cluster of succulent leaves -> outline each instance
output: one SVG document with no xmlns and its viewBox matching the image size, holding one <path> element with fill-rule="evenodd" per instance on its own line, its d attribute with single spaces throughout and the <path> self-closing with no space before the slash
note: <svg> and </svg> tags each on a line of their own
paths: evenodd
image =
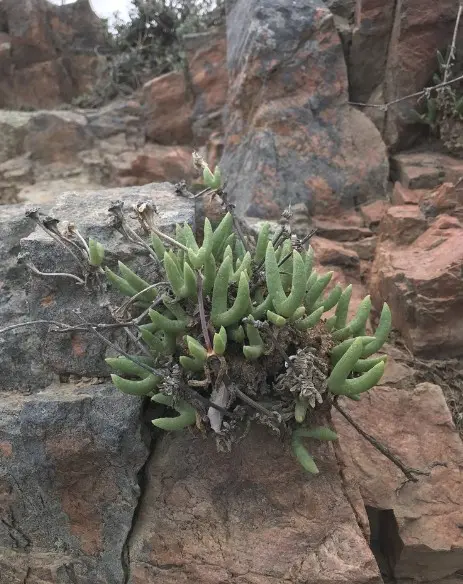
<svg viewBox="0 0 463 584">
<path fill-rule="evenodd" d="M 139 335 L 152 357 L 136 355 L 133 359 L 122 356 L 107 359 L 108 365 L 116 371 L 111 377 L 116 387 L 127 394 L 150 397 L 152 401 L 172 408 L 178 415 L 153 420 L 154 426 L 166 430 L 182 430 L 197 423 L 197 412 L 190 403 L 164 391 L 165 379 L 156 367 L 168 360 L 178 365 L 185 379 L 202 379 L 212 359 L 226 360 L 232 354 L 249 363 L 256 363 L 265 356 L 266 349 L 262 334 L 263 326 L 277 331 L 288 330 L 298 336 L 320 325 L 332 343 L 326 386 L 326 400 L 342 396 L 355 400 L 378 383 L 385 369 L 385 356 L 374 357 L 386 340 L 391 326 L 391 314 L 387 303 L 383 305 L 378 326 L 373 336 L 367 335 L 365 330 L 372 306 L 369 295 L 361 302 L 354 317 L 348 321 L 348 312 L 353 285 L 329 287 L 333 273 L 318 274 L 314 267 L 314 252 L 310 244 L 307 250 L 289 237 L 281 237 L 285 230 L 272 234 L 270 223 L 263 224 L 249 251 L 234 229 L 234 217 L 228 212 L 214 230 L 209 220 L 205 219 L 203 240 L 199 243 L 189 224 L 177 225 L 175 236 L 168 243 L 154 231 L 151 236 L 151 246 L 164 270 L 170 291 L 163 294 L 119 261 L 119 275 L 106 266 L 105 270 L 110 283 L 126 296 L 135 297 L 148 309 L 149 322 L 139 325 Z M 329 427 L 310 427 L 310 412 L 314 404 L 300 396 L 295 396 L 292 424 L 292 451 L 307 472 L 318 473 L 316 464 L 303 443 L 304 439 L 333 440 L 338 437 Z M 206 183 L 216 189 L 220 181 L 220 171 L 211 172 L 205 167 L 203 176 Z M 90 241 L 92 259 L 97 265 L 103 262 L 104 252 L 97 242 Z M 201 312 L 210 334 L 198 323 Z M 212 392 L 206 383 L 203 391 Z M 331 310 L 332 316 L 324 318 Z"/>
<path fill-rule="evenodd" d="M 433 134 L 437 134 L 439 129 L 439 124 L 443 117 L 458 119 L 463 119 L 463 95 L 460 91 L 456 90 L 450 85 L 446 85 L 435 90 L 431 90 L 425 94 L 425 110 L 422 114 L 416 110 L 412 110 L 411 114 L 414 121 L 428 126 Z M 449 60 L 450 49 L 449 48 L 444 56 L 438 49 L 437 54 L 438 71 L 434 73 L 432 81 L 436 87 L 443 83 L 447 66 L 453 64 Z M 447 80 L 451 79 L 453 75 L 447 73 Z"/>
</svg>

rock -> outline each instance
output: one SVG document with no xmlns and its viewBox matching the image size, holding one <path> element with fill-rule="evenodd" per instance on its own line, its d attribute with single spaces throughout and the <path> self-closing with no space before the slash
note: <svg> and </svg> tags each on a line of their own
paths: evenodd
<svg viewBox="0 0 463 584">
<path fill-rule="evenodd" d="M 134 100 L 126 101 L 119 100 L 111 103 L 93 112 L 86 113 L 89 128 L 95 138 L 100 140 L 104 140 L 119 134 L 123 134 L 126 136 L 128 145 L 138 146 L 143 146 L 144 142 L 145 123 L 143 116 L 144 114 L 143 109 L 139 102 Z"/>
<path fill-rule="evenodd" d="M 451 182 L 455 184 L 463 174 L 463 161 L 445 155 L 429 152 L 405 152 L 391 157 L 391 175 L 393 179 L 398 181 L 407 188 L 414 189 L 434 189 L 444 182 Z"/>
<path fill-rule="evenodd" d="M 137 477 L 149 454 L 140 437 L 141 399 L 118 393 L 110 384 L 96 386 L 56 385 L 34 395 L 2 394 L 0 407 L 0 584 L 14 584 L 26 581 L 55 584 L 66 582 L 105 584 L 109 582 L 123 584 L 126 567 L 125 548 L 140 493 Z"/>
<path fill-rule="evenodd" d="M 462 355 L 463 339 L 463 289 L 461 285 L 461 271 L 463 267 L 463 229 L 457 218 L 441 214 L 429 228 L 407 247 L 396 244 L 392 239 L 382 239 L 378 245 L 369 283 L 373 301 L 378 309 L 384 300 L 390 305 L 393 317 L 393 323 L 403 336 L 409 349 L 417 355 L 447 358 Z"/>
<path fill-rule="evenodd" d="M 355 251 L 351 250 L 336 242 L 320 237 L 314 237 L 310 240 L 315 253 L 317 262 L 321 265 L 338 266 L 348 271 L 351 271 L 359 274 L 360 262 L 359 256 Z"/>
<path fill-rule="evenodd" d="M 44 272 L 64 272 L 79 275 L 79 269 L 71 255 L 38 228 L 32 234 L 32 220 L 26 225 L 30 235 L 16 228 L 8 241 L 12 265 L 22 278 L 17 283 L 8 271 L 3 284 L 13 297 L 5 309 L 5 325 L 34 320 L 53 320 L 77 325 L 81 322 L 72 312 L 77 309 L 90 322 L 114 322 L 109 306 L 119 306 L 123 297 L 110 288 L 109 291 L 87 291 L 69 279 L 25 275 L 24 270 L 16 266 L 15 257 L 20 249 L 37 268 Z M 81 193 L 67 193 L 58 198 L 52 207 L 43 211 L 63 221 L 73 221 L 84 238 L 93 237 L 102 243 L 107 251 L 107 264 L 117 272 L 117 259 L 125 262 L 142 276 L 155 281 L 159 276 L 155 265 L 147 260 L 146 253 L 127 241 L 109 225 L 108 207 L 113 200 L 121 199 L 129 206 L 142 200 L 154 200 L 159 210 L 158 225 L 169 232 L 177 222 L 194 222 L 193 202 L 175 195 L 172 185 L 164 184 L 126 189 L 112 189 Z M 8 347 L 5 357 L 0 360 L 0 390 L 20 389 L 37 391 L 48 384 L 50 376 L 57 375 L 66 380 L 71 375 L 95 377 L 108 375 L 108 370 L 103 360 L 108 350 L 96 336 L 79 332 L 59 333 L 51 331 L 49 325 L 21 329 L 0 338 Z M 37 343 L 35 334 L 40 336 L 40 354 L 32 353 Z M 107 338 L 120 341 L 120 333 L 109 333 Z M 137 221 L 128 219 L 134 228 L 139 229 Z M 19 289 L 23 295 L 12 295 Z M 7 218 L 4 225 L 9 229 L 9 222 Z M 10 365 L 14 359 L 18 365 Z"/>
<path fill-rule="evenodd" d="M 452 212 L 456 207 L 458 203 L 457 198 L 457 194 L 453 183 L 444 183 L 435 190 L 423 196 L 420 202 L 420 208 L 426 217 L 435 217 L 442 213 L 452 214 Z"/>
<path fill-rule="evenodd" d="M 0 107 L 7 108 L 29 107 L 38 108 L 49 108 L 68 102 L 95 82 L 99 74 L 98 65 L 99 59 L 93 50 L 97 47 L 107 47 L 107 42 L 103 23 L 94 13 L 88 0 L 79 0 L 70 4 L 58 6 L 44 0 L 29 0 L 19 3 L 12 0 L 2 0 L 2 12 L 9 38 L 5 48 L 0 55 L 0 69 L 3 73 L 0 85 Z"/>
<path fill-rule="evenodd" d="M 352 509 L 344 494 L 334 453 L 327 445 L 314 446 L 314 454 L 322 470 L 317 477 L 308 476 L 300 469 L 285 445 L 265 428 L 253 428 L 244 441 L 234 445 L 232 453 L 218 453 L 214 441 L 183 434 L 164 435 L 158 443 L 146 471 L 146 488 L 129 547 L 130 561 L 129 584 L 219 583 L 236 581 L 242 584 L 274 584 L 285 581 L 312 584 L 323 582 L 379 584 L 381 580 L 367 544 L 358 526 Z"/>
<path fill-rule="evenodd" d="M 398 181 L 395 181 L 391 197 L 391 203 L 394 205 L 404 205 L 409 204 L 414 205 L 418 205 L 420 201 L 423 194 L 427 192 L 426 189 L 412 189 L 405 187 Z"/>
<path fill-rule="evenodd" d="M 1 134 L 0 145 L 0 164 L 23 153 L 23 145 L 27 130 L 27 126 L 30 120 L 30 114 L 23 112 L 4 112 L 0 110 L 0 130 Z"/>
<path fill-rule="evenodd" d="M 262 2 L 238 0 L 228 13 L 227 40 L 230 87 L 226 110 L 226 137 L 224 154 L 221 165 L 228 180 L 228 190 L 236 203 L 238 213 L 267 218 L 278 217 L 282 209 L 290 203 L 304 202 L 318 212 L 339 213 L 340 207 L 362 202 L 373 190 L 380 196 L 385 193 L 388 171 L 386 150 L 375 127 L 362 113 L 348 106 L 348 81 L 341 43 L 330 12 L 321 0 L 266 0 Z"/>
<path fill-rule="evenodd" d="M 348 241 L 343 243 L 343 247 L 347 249 L 351 250 L 358 254 L 360 260 L 365 260 L 369 261 L 373 260 L 375 253 L 378 237 L 374 235 L 374 236 L 364 238 L 357 241 Z"/>
<path fill-rule="evenodd" d="M 379 226 L 378 232 L 380 240 L 389 239 L 399 246 L 408 245 L 417 239 L 420 235 L 426 231 L 427 225 L 426 219 L 418 205 L 404 205 L 402 206 L 393 206 L 388 209 Z"/>
<path fill-rule="evenodd" d="M 463 535 L 460 526 L 463 522 L 463 514 L 460 502 L 463 495 L 462 471 L 463 447 L 455 428 L 440 387 L 425 382 L 409 391 L 379 386 L 358 403 L 343 401 L 342 405 L 361 426 L 363 430 L 377 438 L 412 468 L 430 469 L 430 476 L 420 476 L 418 482 L 403 485 L 404 477 L 400 470 L 368 443 L 336 412 L 333 420 L 340 437 L 339 444 L 342 458 L 356 480 L 372 522 L 372 544 L 377 543 L 391 569 L 388 576 L 398 583 L 417 582 L 437 584 L 456 582 L 463 567 Z"/>
<path fill-rule="evenodd" d="M 356 241 L 366 237 L 371 237 L 373 234 L 369 228 L 365 228 L 361 215 L 356 213 L 352 213 L 340 216 L 335 219 L 329 219 L 325 217 L 314 217 L 313 224 L 317 231 L 317 235 L 329 239 L 343 242 Z"/>
<path fill-rule="evenodd" d="M 354 14 L 355 8 L 355 0 L 327 0 L 326 4 L 333 14 L 344 18 L 348 20 L 352 18 Z"/>
<path fill-rule="evenodd" d="M 376 231 L 379 225 L 389 206 L 388 202 L 383 200 L 378 200 L 369 204 L 361 206 L 360 213 L 364 220 L 365 226 L 371 229 Z"/>
<path fill-rule="evenodd" d="M 146 128 L 146 138 L 161 145 L 189 144 L 193 141 L 192 126 L 192 98 L 191 91 L 188 87 L 183 72 L 171 72 L 156 78 L 145 84 L 143 88 L 143 101 L 145 110 Z"/>
<path fill-rule="evenodd" d="M 33 181 L 33 177 L 32 166 L 29 155 L 23 155 L 8 160 L 0 164 L 0 205 L 19 202 L 21 186 L 29 184 Z"/>
<path fill-rule="evenodd" d="M 26 291 L 29 275 L 24 266 L 18 265 L 17 258 L 21 239 L 28 236 L 35 228 L 34 224 L 25 217 L 25 208 L 21 205 L 2 205 L 0 215 L 0 329 L 13 324 L 27 323 L 30 319 Z M 41 353 L 42 343 L 42 337 L 39 330 L 29 327 L 24 327 L 0 335 L 0 390 L 11 389 L 29 389 L 23 378 L 29 378 L 29 388 L 48 386 L 55 379 L 55 375 L 44 366 Z"/>
<path fill-rule="evenodd" d="M 222 28 L 212 29 L 204 33 L 185 35 L 184 40 L 188 65 L 189 81 L 194 97 L 194 104 L 191 116 L 194 139 L 195 144 L 204 144 L 212 133 L 217 132 L 222 133 L 222 111 L 227 99 L 228 81 L 226 58 L 226 31 Z M 207 158 L 209 165 L 212 162 Z"/>
<path fill-rule="evenodd" d="M 395 4 L 382 0 L 362 0 L 361 4 L 356 3 L 358 7 L 355 14 L 355 22 L 353 27 L 351 44 L 348 50 L 347 60 L 352 101 L 359 102 L 369 102 L 374 90 L 383 83 L 388 55 L 388 50 L 393 24 Z"/>
<path fill-rule="evenodd" d="M 76 155 L 79 151 L 87 149 L 92 145 L 93 139 L 85 116 L 71 111 L 25 112 L 0 111 L 0 127 L 3 131 L 0 143 L 0 163 L 26 153 L 30 154 L 31 159 L 44 163 L 61 162 L 75 162 Z"/>
<path fill-rule="evenodd" d="M 77 152 L 92 147 L 93 140 L 86 117 L 73 112 L 63 111 L 61 112 L 42 112 L 32 115 L 29 123 L 27 134 L 24 140 L 24 150 L 31 153 L 31 157 L 44 163 L 61 162 L 71 162 L 75 160 Z"/>
<path fill-rule="evenodd" d="M 384 104 L 422 90 L 427 86 L 438 66 L 436 50 L 449 45 L 453 35 L 458 7 L 452 0 L 444 0 L 437 4 L 431 0 L 410 0 L 406 2 L 391 3 L 387 0 L 364 0 L 357 4 L 356 16 L 351 35 L 351 42 L 346 48 L 346 57 L 348 64 L 352 100 L 358 102 Z M 405 100 L 388 109 L 387 117 L 380 109 L 366 108 L 366 114 L 374 116 L 388 146 L 393 149 L 403 148 L 411 145 L 420 130 L 413 122 L 409 111 L 417 105 L 413 101 Z"/>
<path fill-rule="evenodd" d="M 190 179 L 193 173 L 192 156 L 192 148 L 171 146 L 162 146 L 155 144 L 146 144 L 143 148 L 132 151 L 126 151 L 110 154 L 104 156 L 112 182 L 121 186 L 142 185 L 153 182 L 159 182 L 165 180 L 175 183 L 185 179 Z"/>
</svg>

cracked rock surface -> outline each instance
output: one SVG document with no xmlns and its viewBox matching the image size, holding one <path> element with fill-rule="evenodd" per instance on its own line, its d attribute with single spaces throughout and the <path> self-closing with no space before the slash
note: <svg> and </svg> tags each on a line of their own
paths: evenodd
<svg viewBox="0 0 463 584">
<path fill-rule="evenodd" d="M 217 584 L 226 582 L 236 584 L 276 584 L 281 582 L 315 584 L 380 584 L 381 580 L 376 563 L 344 493 L 334 452 L 330 446 L 323 445 L 314 451 L 321 470 L 319 477 L 308 476 L 298 467 L 290 453 L 277 437 L 271 435 L 266 428 L 254 428 L 241 443 L 234 445 L 233 454 L 218 453 L 214 441 L 194 437 L 187 433 L 166 435 L 158 442 L 146 470 L 146 488 L 129 546 L 130 566 L 128 583 L 133 584 Z"/>
<path fill-rule="evenodd" d="M 139 496 L 138 474 L 147 457 L 147 450 L 140 433 L 141 400 L 118 393 L 110 384 L 82 387 L 60 384 L 33 395 L 3 394 L 0 403 L 0 584 L 68 584 L 122 584 L 125 578 L 123 557 L 126 539 L 131 529 L 133 513 Z"/>
</svg>

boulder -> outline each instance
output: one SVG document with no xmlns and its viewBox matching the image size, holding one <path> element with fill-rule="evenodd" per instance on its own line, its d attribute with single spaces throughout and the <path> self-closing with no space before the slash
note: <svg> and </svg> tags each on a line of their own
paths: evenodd
<svg viewBox="0 0 463 584">
<path fill-rule="evenodd" d="M 380 584 L 381 580 L 375 563 L 344 492 L 333 450 L 325 444 L 314 448 L 314 454 L 320 466 L 320 475 L 313 477 L 304 473 L 282 442 L 265 427 L 252 428 L 245 440 L 233 445 L 233 453 L 218 453 L 215 441 L 183 433 L 165 434 L 157 444 L 153 455 L 146 468 L 146 487 L 139 514 L 129 545 L 130 567 L 128 584 L 180 584 L 236 582 L 242 584 L 275 584 L 280 582 Z"/>
<path fill-rule="evenodd" d="M 393 317 L 393 323 L 403 336 L 409 349 L 416 355 L 439 357 L 461 356 L 463 352 L 463 289 L 461 285 L 461 275 L 463 267 L 463 227 L 456 217 L 441 214 L 428 229 L 407 246 L 385 238 L 378 244 L 369 282 L 371 296 L 378 309 L 384 300 L 390 305 Z"/>
<path fill-rule="evenodd" d="M 434 189 L 445 182 L 457 183 L 463 174 L 463 161 L 446 155 L 430 152 L 415 152 L 411 151 L 398 154 L 391 157 L 391 176 L 395 181 L 399 181 L 405 188 L 414 189 Z"/>
<path fill-rule="evenodd" d="M 163 181 L 177 182 L 191 178 L 193 174 L 192 151 L 190 147 L 172 146 L 162 146 L 155 144 L 146 144 L 143 148 L 135 151 L 129 151 L 106 156 L 112 178 L 116 184 L 131 186 Z"/>
<path fill-rule="evenodd" d="M 336 266 L 353 273 L 359 274 L 360 264 L 360 259 L 358 254 L 353 250 L 349 249 L 343 245 L 334 241 L 320 237 L 313 237 L 311 240 L 311 244 L 314 250 L 317 262 L 318 263 L 323 266 Z"/>
<path fill-rule="evenodd" d="M 189 144 L 193 141 L 192 126 L 192 101 L 193 97 L 185 79 L 184 72 L 172 72 L 155 78 L 144 85 L 143 90 L 143 100 L 145 112 L 146 139 L 162 145 Z"/>
<path fill-rule="evenodd" d="M 75 161 L 77 153 L 92 146 L 93 140 L 86 117 L 77 113 L 68 111 L 42 112 L 33 114 L 28 125 L 27 134 L 24 140 L 24 151 L 30 153 L 32 158 L 42 163 L 65 162 L 69 163 Z"/>
<path fill-rule="evenodd" d="M 35 228 L 34 224 L 25 217 L 25 208 L 21 205 L 2 205 L 0 215 L 0 329 L 13 324 L 27 323 L 30 319 L 26 291 L 29 275 L 25 267 L 18 264 L 17 257 L 21 239 L 30 235 Z M 45 387 L 58 378 L 56 375 L 44 366 L 41 353 L 42 343 L 42 337 L 39 330 L 25 326 L 0 335 L 0 390 L 13 389 L 25 389 Z"/>
<path fill-rule="evenodd" d="M 141 399 L 118 393 L 111 385 L 83 386 L 61 384 L 54 385 L 35 395 L 3 394 L 0 403 L 0 584 L 19 584 L 23 582 L 55 584 L 74 582 L 81 584 L 123 584 L 127 568 L 126 547 L 140 493 L 138 475 L 149 453 L 140 436 Z"/>
<path fill-rule="evenodd" d="M 440 214 L 445 213 L 452 215 L 458 204 L 458 197 L 454 183 L 443 183 L 441 186 L 434 190 L 425 194 L 420 201 L 420 207 L 426 217 L 435 217 Z"/>
<path fill-rule="evenodd" d="M 418 205 L 403 205 L 401 206 L 393 206 L 388 209 L 379 226 L 378 233 L 381 240 L 391 240 L 395 245 L 400 246 L 409 245 L 428 229 L 426 219 Z"/>
<path fill-rule="evenodd" d="M 405 478 L 399 469 L 366 441 L 336 412 L 333 418 L 339 437 L 340 457 L 358 487 L 369 514 L 372 534 L 371 541 L 381 564 L 386 566 L 385 581 L 393 581 L 402 584 L 417 582 L 433 584 L 448 584 L 458 581 L 463 567 L 463 512 L 461 506 L 463 491 L 462 471 L 463 457 L 463 445 L 457 433 L 440 387 L 423 382 L 412 390 L 378 387 L 358 403 L 342 401 L 342 406 L 360 425 L 362 429 L 382 442 L 409 467 L 429 471 L 429 476 L 419 476 L 416 483 L 404 483 Z"/>
<path fill-rule="evenodd" d="M 184 39 L 188 67 L 189 83 L 194 96 L 194 104 L 192 114 L 192 127 L 195 144 L 204 144 L 214 132 L 222 133 L 222 111 L 227 99 L 228 79 L 226 56 L 227 49 L 226 42 L 226 31 L 222 27 L 202 33 L 186 35 Z"/>
<path fill-rule="evenodd" d="M 98 79 L 100 59 L 95 55 L 95 47 L 105 47 L 107 42 L 103 22 L 95 15 L 88 0 L 78 0 L 73 3 L 59 6 L 45 0 L 26 0 L 22 2 L 11 0 L 3 0 L 0 10 L 4 28 L 8 34 L 8 39 L 2 43 L 3 48 L 0 53 L 0 71 L 2 72 L 0 84 L 0 107 L 7 108 L 20 107 L 49 108 L 71 101 L 73 97 L 86 90 Z"/>
<path fill-rule="evenodd" d="M 348 81 L 342 46 L 330 12 L 322 0 L 267 0 L 260 2 L 253 0 L 237 0 L 228 13 L 227 24 L 229 91 L 225 119 L 226 141 L 221 165 L 228 180 L 228 188 L 240 214 L 268 218 L 277 217 L 288 204 L 304 202 L 319 212 L 339 212 L 342 206 L 351 206 L 365 200 L 373 191 L 380 196 L 385 193 L 388 171 L 388 161 L 385 147 L 376 128 L 362 113 L 348 106 Z"/>
<path fill-rule="evenodd" d="M 394 184 L 393 190 L 391 196 L 391 203 L 394 205 L 405 205 L 409 204 L 414 205 L 418 205 L 424 193 L 428 191 L 425 189 L 411 189 L 404 186 L 397 180 Z"/>
<path fill-rule="evenodd" d="M 5 305 L 2 309 L 0 327 L 32 320 L 53 320 L 77 325 L 81 322 L 72 311 L 78 310 L 90 322 L 114 322 L 110 308 L 121 304 L 123 297 L 110 288 L 90 291 L 68 279 L 37 276 L 16 265 L 16 256 L 20 250 L 41 272 L 64 272 L 79 275 L 79 268 L 72 256 L 39 228 L 34 231 L 34 223 L 22 216 L 24 209 L 20 208 L 4 221 L 6 237 L 5 242 L 10 267 L 1 280 L 7 293 Z M 40 324 L 35 327 L 18 329 L 0 337 L 0 341 L 5 350 L 0 361 L 0 390 L 19 389 L 37 391 L 46 386 L 56 376 L 67 379 L 71 376 L 96 377 L 109 375 L 104 360 L 108 349 L 96 336 L 79 332 L 59 333 L 51 331 L 49 325 Z M 126 240 L 110 225 L 107 210 L 113 200 L 122 199 L 128 207 L 142 200 L 154 200 L 159 211 L 158 222 L 161 228 L 171 231 L 176 223 L 186 221 L 193 223 L 194 219 L 192 202 L 176 195 L 171 184 L 163 184 L 125 189 L 112 189 L 80 193 L 65 193 L 43 211 L 62 221 L 72 221 L 85 238 L 93 237 L 102 243 L 107 251 L 108 264 L 117 271 L 117 259 L 125 262 L 145 277 L 155 280 L 158 276 L 156 265 L 147 261 L 147 253 Z M 110 339 L 120 339 L 120 333 L 107 333 Z M 134 228 L 141 231 L 135 219 L 128 219 Z"/>
<path fill-rule="evenodd" d="M 360 213 L 364 221 L 366 227 L 376 231 L 389 206 L 388 202 L 384 200 L 377 200 L 373 202 L 360 207 Z"/>
<path fill-rule="evenodd" d="M 329 239 L 341 242 L 357 241 L 373 235 L 372 231 L 368 227 L 364 227 L 364 221 L 361 214 L 354 212 L 346 213 L 338 217 L 330 218 L 324 216 L 314 217 L 313 225 L 317 230 L 317 235 Z"/>
</svg>

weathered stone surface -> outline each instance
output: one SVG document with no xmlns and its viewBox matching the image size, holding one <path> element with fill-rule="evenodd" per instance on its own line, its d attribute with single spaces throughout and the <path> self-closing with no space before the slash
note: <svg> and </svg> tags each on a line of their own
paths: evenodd
<svg viewBox="0 0 463 584">
<path fill-rule="evenodd" d="M 366 205 L 363 205 L 360 209 L 360 213 L 364 221 L 366 227 L 371 229 L 375 231 L 378 227 L 389 206 L 388 202 L 384 200 L 378 200 Z"/>
<path fill-rule="evenodd" d="M 463 494 L 462 470 L 463 460 L 463 448 L 441 390 L 438 386 L 423 382 L 411 391 L 379 386 L 358 403 L 344 401 L 343 406 L 364 430 L 382 441 L 410 467 L 431 470 L 430 477 L 420 476 L 419 482 L 403 485 L 404 477 L 400 470 L 363 439 L 337 412 L 333 417 L 340 438 L 339 444 L 343 459 L 355 479 L 364 501 L 379 522 L 373 529 L 372 537 L 377 540 L 393 573 L 387 575 L 400 584 L 419 582 L 433 584 L 456 583 L 463 568 L 463 536 L 461 528 L 463 517 L 461 502 Z"/>
<path fill-rule="evenodd" d="M 393 206 L 388 209 L 381 222 L 378 231 L 380 240 L 390 239 L 397 245 L 401 246 L 410 244 L 426 231 L 427 225 L 426 219 L 418 205 L 404 205 L 400 206 Z"/>
<path fill-rule="evenodd" d="M 32 107 L 36 108 L 56 106 L 61 103 L 69 101 L 97 80 L 99 58 L 95 56 L 94 48 L 107 46 L 103 23 L 94 13 L 88 0 L 79 0 L 73 3 L 59 6 L 44 0 L 26 0 L 22 2 L 11 0 L 3 0 L 1 7 L 2 16 L 8 35 L 8 40 L 0 56 L 0 71 L 2 72 L 0 84 L 0 107 Z"/>
<path fill-rule="evenodd" d="M 463 161 L 445 155 L 429 152 L 405 152 L 392 156 L 391 161 L 391 175 L 393 179 L 399 181 L 404 187 L 412 189 L 434 189 L 444 182 L 451 182 L 455 184 L 463 174 Z"/>
<path fill-rule="evenodd" d="M 28 224 L 18 217 L 19 226 L 10 238 L 9 249 L 12 275 L 6 274 L 4 282 L 7 292 L 11 287 L 12 305 L 5 308 L 6 325 L 31 320 L 51 320 L 76 324 L 81 323 L 72 311 L 79 310 L 81 315 L 90 322 L 113 322 L 109 305 L 118 306 L 123 298 L 119 293 L 110 290 L 91 293 L 69 279 L 30 275 L 26 286 L 24 270 L 19 270 L 22 280 L 14 281 L 15 257 L 20 249 L 37 268 L 44 272 L 66 272 L 79 275 L 79 269 L 71 255 L 39 229 L 31 233 L 33 224 Z M 193 224 L 194 214 L 192 202 L 175 195 L 172 185 L 166 183 L 126 189 L 110 189 L 80 194 L 68 193 L 59 197 L 51 209 L 44 210 L 62 221 L 72 221 L 85 238 L 94 237 L 107 248 L 108 265 L 114 269 L 118 259 L 130 265 L 142 275 L 150 279 L 158 278 L 155 264 L 147 260 L 147 254 L 127 241 L 109 225 L 108 207 L 113 200 L 120 199 L 128 206 L 143 200 L 153 200 L 159 209 L 158 223 L 163 229 L 172 230 L 175 223 L 186 221 Z M 70 375 L 90 377 L 103 376 L 108 374 L 104 359 L 107 349 L 96 336 L 77 332 L 64 334 L 51 332 L 48 325 L 39 325 L 35 328 L 19 330 L 13 337 L 3 337 L 0 341 L 8 344 L 8 350 L 0 362 L 0 390 L 25 389 L 36 391 L 46 386 L 53 374 L 66 378 Z M 37 348 L 36 331 L 40 336 L 40 353 Z M 137 221 L 129 219 L 133 227 L 139 230 Z M 106 335 L 111 339 L 119 338 L 117 333 Z M 32 360 L 29 356 L 32 348 L 36 351 Z M 5 221 L 6 230 L 10 229 L 8 217 Z M 17 359 L 17 365 L 11 366 L 13 359 Z M 22 289 L 22 295 L 12 294 Z M 24 298 L 25 287 L 28 294 Z"/>
<path fill-rule="evenodd" d="M 125 544 L 130 531 L 140 490 L 136 478 L 148 455 L 140 434 L 140 420 L 141 400 L 119 393 L 110 385 L 80 387 L 71 385 L 55 385 L 31 397 L 5 393 L 0 402 L 0 584 L 18 584 L 28 581 L 35 584 L 60 584 L 66 582 L 81 584 L 124 584 Z"/>
<path fill-rule="evenodd" d="M 363 238 L 356 241 L 348 241 L 343 243 L 344 247 L 357 253 L 360 259 L 369 261 L 373 260 L 375 253 L 378 238 L 375 234 L 374 236 L 368 237 Z"/>
<path fill-rule="evenodd" d="M 373 92 L 384 80 L 389 45 L 394 17 L 394 3 L 383 0 L 363 0 L 356 3 L 355 22 L 353 27 L 350 46 L 348 50 L 347 60 L 349 72 L 349 81 L 352 100 L 358 102 L 368 102 Z"/>
<path fill-rule="evenodd" d="M 276 217 L 288 203 L 306 202 L 316 209 L 330 212 L 363 200 L 374 191 L 380 196 L 385 192 L 388 169 L 386 150 L 375 127 L 363 114 L 347 105 L 348 83 L 341 43 L 330 12 L 321 0 L 266 0 L 262 2 L 238 0 L 228 14 L 227 37 L 228 45 L 229 93 L 226 111 L 226 141 L 222 165 L 228 180 L 228 189 L 236 202 L 239 213 L 262 217 Z"/>
<path fill-rule="evenodd" d="M 31 157 L 44 163 L 59 162 L 72 162 L 76 157 L 77 152 L 91 147 L 93 139 L 85 116 L 70 112 L 63 111 L 50 113 L 42 112 L 31 116 L 24 142 L 24 151 L 31 153 Z"/>
<path fill-rule="evenodd" d="M 232 453 L 218 453 L 214 441 L 185 434 L 164 435 L 158 443 L 146 471 L 146 489 L 130 543 L 130 584 L 187 584 L 234 582 L 241 584 L 276 584 L 282 582 L 316 584 L 334 582 L 379 584 L 381 580 L 369 549 L 357 524 L 352 509 L 345 497 L 333 451 L 326 445 L 313 447 L 313 452 L 322 470 L 317 477 L 308 476 L 299 467 L 284 444 L 264 428 L 252 429 L 245 440 L 235 445 Z"/>
<path fill-rule="evenodd" d="M 443 0 L 437 3 L 432 0 L 412 0 L 393 2 L 386 0 L 363 0 L 357 3 L 355 22 L 351 32 L 351 41 L 346 49 L 352 100 L 358 102 L 384 104 L 421 90 L 427 85 L 438 66 L 436 51 L 450 45 L 455 25 L 458 4 L 450 0 Z M 387 114 L 380 109 L 366 108 L 366 114 L 374 120 L 389 147 L 394 148 L 410 146 L 420 130 L 412 121 L 410 110 L 417 105 L 408 99 L 388 109 Z"/>
<path fill-rule="evenodd" d="M 146 144 L 145 148 L 106 156 L 106 160 L 109 164 L 112 177 L 116 184 L 125 185 L 143 185 L 148 183 L 164 181 L 177 182 L 191 178 L 193 173 L 192 156 L 192 149 L 188 147 L 172 146 L 162 146 L 155 144 Z"/>
<path fill-rule="evenodd" d="M 27 237 L 34 229 L 34 225 L 24 215 L 25 208 L 20 205 L 5 205 L 1 207 L 0 220 L 0 329 L 10 325 L 24 323 L 30 321 L 26 295 L 26 288 L 29 276 L 24 266 L 18 265 L 17 260 L 21 238 Z M 44 387 L 53 381 L 56 376 L 44 366 L 41 356 L 42 338 L 39 331 L 33 328 L 25 327 L 0 335 L 0 389 L 28 389 L 27 385 L 22 385 L 25 377 L 30 378 L 29 387 Z"/>
<path fill-rule="evenodd" d="M 143 90 L 146 125 L 146 137 L 150 140 L 162 145 L 190 144 L 193 138 L 192 129 L 192 96 L 185 79 L 183 72 L 172 72 L 156 78 L 145 84 Z"/>
<path fill-rule="evenodd" d="M 338 266 L 350 272 L 359 273 L 360 265 L 360 259 L 358 254 L 353 250 L 347 248 L 343 245 L 334 241 L 320 237 L 313 237 L 310 241 L 316 255 L 317 261 L 320 265 Z"/>
<path fill-rule="evenodd" d="M 313 224 L 317 229 L 317 235 L 330 239 L 343 242 L 352 241 L 356 241 L 373 235 L 372 231 L 368 228 L 364 228 L 364 221 L 359 213 L 351 213 L 342 215 L 333 219 L 329 219 L 323 216 L 314 218 Z"/>
<path fill-rule="evenodd" d="M 228 76 L 226 58 L 226 32 L 223 27 L 194 35 L 186 35 L 184 41 L 188 63 L 189 83 L 194 96 L 194 104 L 192 114 L 192 127 L 195 144 L 204 144 L 213 132 L 222 132 L 222 111 L 227 99 L 228 81 Z"/>
<path fill-rule="evenodd" d="M 23 153 L 23 144 L 27 131 L 27 126 L 30 119 L 30 115 L 24 112 L 2 112 L 0 109 L 0 164 Z"/>
<path fill-rule="evenodd" d="M 436 358 L 463 355 L 463 289 L 461 285 L 461 275 L 463 267 L 463 228 L 457 218 L 441 214 L 428 229 L 407 247 L 397 244 L 392 240 L 382 240 L 378 245 L 369 283 L 372 299 L 378 309 L 384 300 L 391 306 L 394 326 L 401 332 L 409 348 L 414 354 L 427 355 Z"/>
<path fill-rule="evenodd" d="M 95 138 L 102 140 L 107 139 L 118 134 L 124 134 L 127 138 L 128 145 L 131 143 L 135 146 L 141 146 L 144 142 L 144 128 L 143 109 L 139 101 L 133 100 L 126 101 L 120 100 L 111 103 L 95 111 L 90 111 L 86 112 L 86 116 L 90 130 Z"/>
<path fill-rule="evenodd" d="M 442 213 L 452 214 L 458 204 L 457 195 L 454 184 L 452 183 L 443 183 L 440 187 L 430 192 L 425 193 L 420 202 L 420 208 L 426 217 L 434 217 Z"/>
<path fill-rule="evenodd" d="M 425 189 L 412 189 L 405 187 L 397 180 L 394 184 L 393 190 L 391 196 L 391 203 L 394 205 L 405 205 L 407 204 L 418 205 L 422 196 L 426 191 Z"/>
</svg>

